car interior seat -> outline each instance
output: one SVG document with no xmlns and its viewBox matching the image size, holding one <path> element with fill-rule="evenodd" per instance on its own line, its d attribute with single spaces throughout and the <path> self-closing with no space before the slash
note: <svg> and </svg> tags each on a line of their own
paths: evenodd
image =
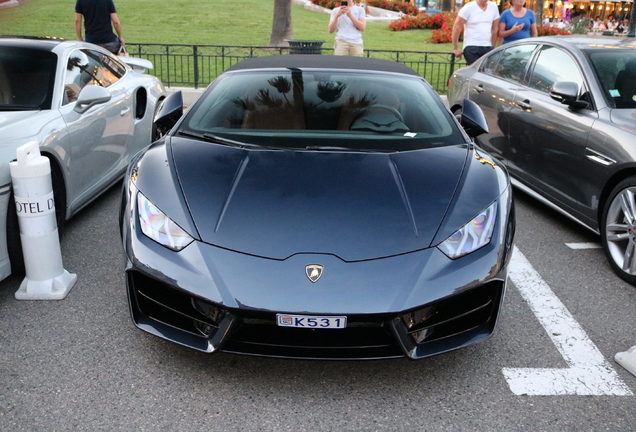
<svg viewBox="0 0 636 432">
<path fill-rule="evenodd" d="M 294 101 L 293 95 L 290 91 L 289 96 L 280 97 L 276 90 L 272 89 L 269 84 L 260 83 L 256 83 L 257 88 L 252 88 L 245 92 L 244 105 L 245 109 L 241 129 L 271 129 L 275 130 L 306 129 L 304 111 L 302 103 L 298 104 Z"/>
<path fill-rule="evenodd" d="M 367 115 L 376 112 L 386 112 L 386 108 L 393 109 L 400 112 L 401 103 L 399 98 L 393 91 L 377 86 L 366 86 L 363 88 L 350 90 L 343 99 L 345 99 L 339 121 L 338 130 L 349 130 L 354 122 L 362 112 Z"/>
<path fill-rule="evenodd" d="M 9 78 L 5 72 L 3 65 L 0 62 L 0 104 L 13 104 L 13 98 Z"/>
<path fill-rule="evenodd" d="M 636 59 L 630 59 L 625 65 L 624 69 L 618 73 L 615 83 L 615 89 L 619 91 L 620 96 L 617 99 L 617 106 L 620 108 L 636 108 Z"/>
</svg>

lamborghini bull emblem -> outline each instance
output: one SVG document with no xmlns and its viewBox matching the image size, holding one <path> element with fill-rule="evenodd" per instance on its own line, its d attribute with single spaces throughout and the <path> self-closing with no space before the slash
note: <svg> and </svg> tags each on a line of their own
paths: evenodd
<svg viewBox="0 0 636 432">
<path fill-rule="evenodd" d="M 307 265 L 305 269 L 306 275 L 310 281 L 314 283 L 318 281 L 321 277 L 323 273 L 323 266 L 321 265 Z"/>
</svg>

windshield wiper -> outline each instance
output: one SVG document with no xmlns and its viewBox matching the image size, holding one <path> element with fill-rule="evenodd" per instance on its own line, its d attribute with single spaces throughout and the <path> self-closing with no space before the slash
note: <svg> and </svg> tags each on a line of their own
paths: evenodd
<svg viewBox="0 0 636 432">
<path fill-rule="evenodd" d="M 265 147 L 257 144 L 246 143 L 229 139 L 222 137 L 209 133 L 205 133 L 201 134 L 183 130 L 178 131 L 180 134 L 188 136 L 206 140 L 206 141 L 213 142 L 238 148 L 263 148 Z"/>
<path fill-rule="evenodd" d="M 391 153 L 397 151 L 393 149 L 378 149 L 356 148 L 349 147 L 329 146 L 321 146 L 315 145 L 317 146 L 309 146 L 305 147 L 306 150 L 325 151 L 330 151 L 353 152 L 369 152 L 374 153 L 372 152 L 383 153 Z"/>
</svg>

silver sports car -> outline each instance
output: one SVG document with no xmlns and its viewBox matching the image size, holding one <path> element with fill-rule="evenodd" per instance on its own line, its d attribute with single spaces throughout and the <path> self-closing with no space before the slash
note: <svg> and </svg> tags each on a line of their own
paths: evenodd
<svg viewBox="0 0 636 432">
<path fill-rule="evenodd" d="M 167 93 L 158 78 L 142 73 L 153 64 L 143 59 L 115 57 L 100 47 L 83 42 L 40 38 L 0 37 L 0 226 L 8 228 L 0 230 L 0 280 L 6 277 L 13 271 L 24 271 L 16 213 L 13 203 L 9 162 L 16 158 L 16 149 L 26 143 L 37 142 L 43 155 L 50 158 L 58 224 L 69 218 L 121 178 L 133 155 L 151 143 L 154 131 L 152 123 L 154 112 Z"/>
</svg>

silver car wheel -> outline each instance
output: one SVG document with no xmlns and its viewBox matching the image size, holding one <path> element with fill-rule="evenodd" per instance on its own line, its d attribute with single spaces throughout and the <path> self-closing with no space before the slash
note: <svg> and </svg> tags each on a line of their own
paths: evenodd
<svg viewBox="0 0 636 432">
<path fill-rule="evenodd" d="M 632 186 L 624 189 L 614 196 L 608 209 L 605 221 L 605 233 L 607 252 L 618 268 L 624 272 L 632 276 L 636 275 L 636 197 L 636 186 Z"/>
</svg>

